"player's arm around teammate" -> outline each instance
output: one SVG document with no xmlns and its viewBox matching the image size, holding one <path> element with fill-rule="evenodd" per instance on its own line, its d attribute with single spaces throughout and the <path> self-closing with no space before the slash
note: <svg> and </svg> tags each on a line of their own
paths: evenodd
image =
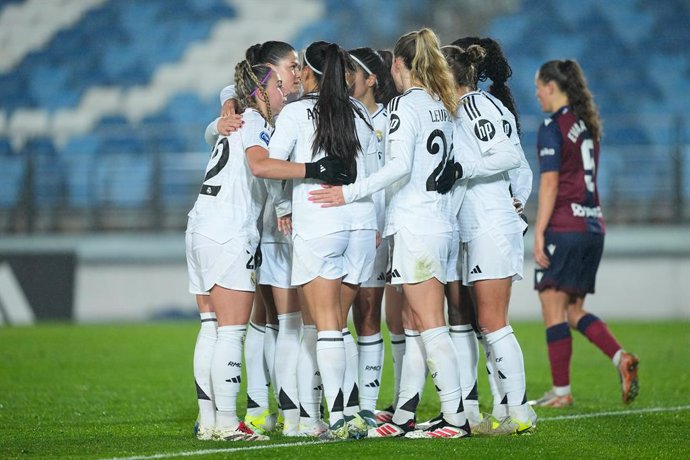
<svg viewBox="0 0 690 460">
<path fill-rule="evenodd" d="M 309 190 L 320 187 L 321 183 L 311 180 L 295 180 L 293 184 L 293 253 L 292 284 L 301 287 L 305 304 L 318 329 L 317 359 L 330 414 L 331 435 L 338 437 L 348 436 L 349 427 L 354 434 L 362 431 L 344 421 L 342 382 L 345 368 L 342 311 L 351 304 L 359 284 L 370 276 L 375 248 L 376 221 L 373 202 L 369 199 L 354 203 L 341 210 L 324 210 L 307 200 Z M 370 149 L 376 149 L 375 138 L 370 119 L 363 106 L 349 97 L 345 74 L 350 61 L 345 51 L 336 45 L 324 42 L 315 42 L 305 50 L 302 74 L 305 96 L 286 107 L 278 121 L 276 130 L 270 144 L 270 158 L 254 172 L 271 177 L 272 164 L 299 164 L 319 159 L 314 165 L 324 166 L 327 171 L 335 164 L 339 165 L 341 183 L 366 176 L 363 154 Z"/>
</svg>

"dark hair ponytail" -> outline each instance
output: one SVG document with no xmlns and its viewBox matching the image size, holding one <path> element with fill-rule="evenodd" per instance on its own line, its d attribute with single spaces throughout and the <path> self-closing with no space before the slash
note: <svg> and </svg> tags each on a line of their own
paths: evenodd
<svg viewBox="0 0 690 460">
<path fill-rule="evenodd" d="M 602 128 L 598 110 L 592 96 L 581 68 L 577 62 L 573 60 L 553 60 L 547 62 L 540 67 L 538 74 L 538 78 L 544 83 L 554 81 L 560 90 L 564 92 L 568 98 L 569 104 L 577 117 L 583 121 L 595 140 L 600 140 L 602 135 Z"/>
<path fill-rule="evenodd" d="M 353 70 L 353 65 L 346 51 L 341 48 L 336 44 L 324 42 L 314 42 L 307 48 L 304 55 L 306 64 L 313 70 L 319 84 L 319 95 L 315 106 L 317 114 L 316 121 L 316 131 L 312 147 L 312 155 L 316 156 L 319 151 L 323 150 L 327 156 L 332 156 L 340 159 L 353 177 L 356 173 L 356 159 L 358 152 L 361 148 L 356 129 L 355 118 L 356 114 L 360 115 L 359 110 L 351 100 L 346 79 L 346 69 Z"/>
<path fill-rule="evenodd" d="M 472 89 L 476 89 L 478 71 L 486 56 L 486 52 L 480 45 L 471 45 L 465 49 L 452 45 L 442 47 L 442 51 L 450 68 L 457 86 L 464 86 Z"/>
<path fill-rule="evenodd" d="M 512 113 L 515 118 L 517 133 L 521 133 L 519 118 L 516 106 L 512 92 L 507 83 L 512 75 L 512 70 L 498 42 L 490 38 L 468 37 L 464 37 L 454 41 L 453 44 L 462 48 L 467 48 L 472 45 L 479 45 L 486 50 L 486 57 L 478 67 L 477 81 L 485 81 L 490 78 L 491 82 L 488 92 L 501 101 L 506 108 Z"/>
<path fill-rule="evenodd" d="M 268 64 L 277 65 L 279 61 L 295 51 L 291 45 L 287 43 L 279 41 L 268 41 L 263 43 L 253 45 L 245 52 L 245 58 L 251 65 L 262 64 Z"/>
<path fill-rule="evenodd" d="M 391 99 L 397 95 L 393 81 L 390 72 L 390 66 L 386 66 L 385 61 L 379 53 L 371 48 L 364 47 L 354 49 L 349 52 L 350 56 L 355 60 L 355 64 L 362 68 L 367 75 L 375 74 L 376 80 L 376 85 L 374 89 L 374 97 L 377 102 L 386 106 Z M 366 68 L 362 67 L 357 61 L 358 59 Z"/>
</svg>

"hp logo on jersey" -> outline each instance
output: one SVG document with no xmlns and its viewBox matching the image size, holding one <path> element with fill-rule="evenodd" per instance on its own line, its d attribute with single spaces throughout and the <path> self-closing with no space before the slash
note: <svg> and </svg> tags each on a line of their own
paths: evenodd
<svg viewBox="0 0 690 460">
<path fill-rule="evenodd" d="M 476 137 L 485 142 L 491 140 L 495 136 L 496 132 L 495 128 L 491 122 L 485 119 L 481 119 L 474 125 L 474 130 Z"/>
</svg>

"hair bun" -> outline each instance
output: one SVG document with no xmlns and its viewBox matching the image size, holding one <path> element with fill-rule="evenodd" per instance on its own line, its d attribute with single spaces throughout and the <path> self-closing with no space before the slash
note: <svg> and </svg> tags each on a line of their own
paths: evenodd
<svg viewBox="0 0 690 460">
<path fill-rule="evenodd" d="M 475 65 L 483 61 L 487 54 L 486 50 L 482 46 L 478 45 L 470 45 L 466 50 L 466 52 L 468 59 L 471 64 Z"/>
<path fill-rule="evenodd" d="M 250 65 L 260 64 L 259 59 L 261 54 L 261 50 L 263 45 L 260 43 L 256 43 L 258 44 L 253 45 L 246 50 L 245 57 L 247 61 L 248 61 Z"/>
</svg>

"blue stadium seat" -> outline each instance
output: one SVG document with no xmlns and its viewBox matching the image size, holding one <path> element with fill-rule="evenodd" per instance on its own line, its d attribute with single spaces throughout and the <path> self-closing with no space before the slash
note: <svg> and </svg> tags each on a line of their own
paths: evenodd
<svg viewBox="0 0 690 460">
<path fill-rule="evenodd" d="M 20 156 L 12 156 L 0 155 L 0 209 L 6 210 L 14 208 L 17 204 L 21 196 L 23 189 L 22 185 L 25 179 L 26 161 L 24 157 Z"/>
<path fill-rule="evenodd" d="M 147 206 L 152 198 L 153 159 L 152 155 L 124 154 L 105 154 L 100 157 L 95 170 L 95 192 L 97 205 L 109 206 L 117 208 L 134 208 Z"/>
<path fill-rule="evenodd" d="M 89 153 L 72 153 L 62 156 L 62 162 L 64 165 L 66 173 L 66 205 L 72 209 L 82 209 L 91 207 L 96 204 L 95 196 L 96 192 L 96 166 L 98 163 L 96 155 Z"/>
</svg>

